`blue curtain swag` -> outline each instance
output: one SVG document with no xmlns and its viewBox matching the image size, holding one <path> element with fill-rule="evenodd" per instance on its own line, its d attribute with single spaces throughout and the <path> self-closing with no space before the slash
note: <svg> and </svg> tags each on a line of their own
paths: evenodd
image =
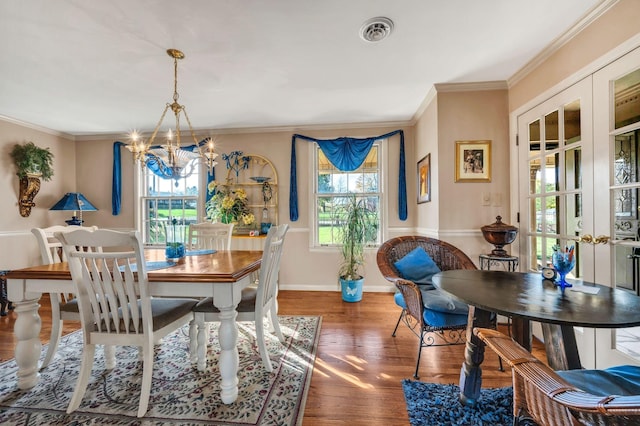
<svg viewBox="0 0 640 426">
<path fill-rule="evenodd" d="M 382 135 L 368 138 L 356 138 L 342 137 L 334 139 L 319 139 L 297 134 L 292 135 L 291 152 L 289 208 L 291 221 L 297 221 L 299 217 L 298 206 L 296 153 L 296 139 L 317 143 L 330 162 L 341 171 L 353 171 L 361 166 L 374 143 L 378 140 L 387 139 L 395 135 L 399 135 L 400 143 L 399 175 L 398 184 L 398 204 L 399 218 L 403 221 L 407 219 L 407 203 L 406 184 L 404 134 L 403 130 L 397 130 Z"/>
</svg>

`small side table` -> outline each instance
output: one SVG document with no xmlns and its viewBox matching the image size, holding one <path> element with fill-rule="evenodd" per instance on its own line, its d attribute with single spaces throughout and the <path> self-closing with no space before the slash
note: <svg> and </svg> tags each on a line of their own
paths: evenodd
<svg viewBox="0 0 640 426">
<path fill-rule="evenodd" d="M 519 258 L 514 256 L 496 256 L 489 254 L 481 254 L 479 256 L 480 270 L 490 270 L 499 266 L 504 270 L 511 272 L 516 272 L 518 268 L 519 262 Z"/>
</svg>

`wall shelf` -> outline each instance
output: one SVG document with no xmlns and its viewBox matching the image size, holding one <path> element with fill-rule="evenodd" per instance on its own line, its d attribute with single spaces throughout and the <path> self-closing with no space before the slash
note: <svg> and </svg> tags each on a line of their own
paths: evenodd
<svg viewBox="0 0 640 426">
<path fill-rule="evenodd" d="M 234 234 L 238 235 L 247 234 L 251 230 L 256 229 L 261 231 L 261 223 L 270 223 L 273 225 L 278 225 L 278 183 L 277 172 L 271 161 L 264 156 L 253 154 L 241 155 L 239 162 L 235 167 L 228 168 L 226 179 L 227 184 L 235 188 L 241 188 L 245 190 L 249 201 L 249 205 L 254 215 L 256 220 L 255 224 L 249 227 L 237 226 L 234 229 Z"/>
</svg>

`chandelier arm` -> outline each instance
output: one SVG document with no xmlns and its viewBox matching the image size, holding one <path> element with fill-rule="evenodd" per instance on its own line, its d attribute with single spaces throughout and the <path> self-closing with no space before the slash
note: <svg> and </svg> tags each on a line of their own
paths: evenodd
<svg viewBox="0 0 640 426">
<path fill-rule="evenodd" d="M 167 103 L 159 120 L 151 136 L 147 145 L 146 146 L 146 151 L 153 146 L 153 142 L 154 142 L 159 129 L 169 108 L 170 108 L 170 104 Z"/>
<path fill-rule="evenodd" d="M 186 107 L 183 106 L 182 109 L 188 125 L 191 137 L 192 137 L 194 144 L 198 150 L 199 154 L 204 157 L 204 155 L 198 142 L 194 132 L 193 128 L 186 110 Z"/>
</svg>

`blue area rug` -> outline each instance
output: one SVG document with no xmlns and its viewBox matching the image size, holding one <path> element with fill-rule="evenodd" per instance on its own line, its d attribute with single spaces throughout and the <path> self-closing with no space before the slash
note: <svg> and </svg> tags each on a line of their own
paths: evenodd
<svg viewBox="0 0 640 426">
<path fill-rule="evenodd" d="M 459 400 L 459 387 L 455 385 L 442 385 L 409 380 L 403 380 L 402 384 L 411 426 L 490 426 L 511 426 L 513 422 L 512 409 L 513 392 L 511 387 L 492 389 L 482 389 L 480 399 L 474 408 L 462 405 Z"/>
</svg>

